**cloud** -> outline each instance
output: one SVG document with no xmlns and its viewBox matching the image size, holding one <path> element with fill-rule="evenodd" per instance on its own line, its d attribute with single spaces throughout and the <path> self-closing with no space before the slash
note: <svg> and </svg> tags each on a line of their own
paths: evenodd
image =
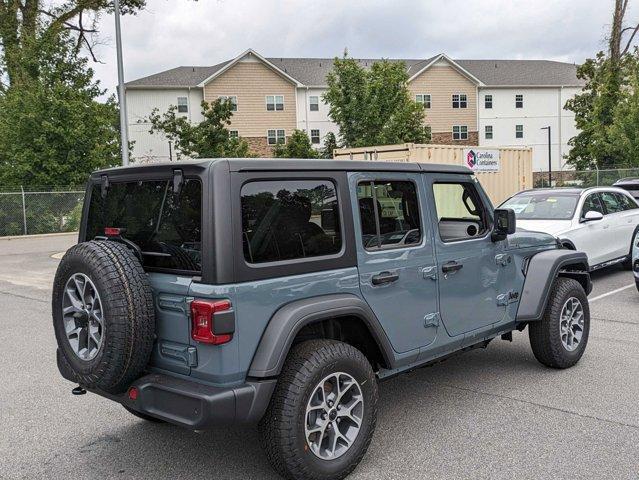
<svg viewBox="0 0 639 480">
<path fill-rule="evenodd" d="M 346 47 L 354 57 L 425 58 L 443 52 L 454 58 L 473 59 L 551 59 L 579 63 L 604 48 L 612 10 L 612 0 L 502 0 L 408 1 L 355 0 L 351 1 L 329 0 L 311 1 L 274 0 L 148 0 L 148 8 L 139 15 L 122 18 L 125 78 L 130 80 L 181 65 L 212 65 L 233 57 L 250 47 L 265 56 L 330 57 L 341 54 Z M 113 93 L 117 80 L 113 20 L 110 15 L 101 18 L 102 37 L 106 44 L 97 49 L 103 64 L 94 65 L 98 78 Z M 627 17 L 637 16 L 639 9 L 634 5 Z"/>
</svg>

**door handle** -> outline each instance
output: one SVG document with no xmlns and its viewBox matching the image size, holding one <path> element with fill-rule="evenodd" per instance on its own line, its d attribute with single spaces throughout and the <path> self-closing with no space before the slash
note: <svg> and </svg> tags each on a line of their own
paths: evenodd
<svg viewBox="0 0 639 480">
<path fill-rule="evenodd" d="M 445 273 L 450 273 L 455 272 L 463 268 L 463 264 L 454 261 L 450 261 L 442 265 L 442 272 Z"/>
<path fill-rule="evenodd" d="M 381 285 L 391 283 L 397 281 L 399 278 L 399 274 L 386 271 L 373 276 L 371 280 L 373 285 Z"/>
</svg>

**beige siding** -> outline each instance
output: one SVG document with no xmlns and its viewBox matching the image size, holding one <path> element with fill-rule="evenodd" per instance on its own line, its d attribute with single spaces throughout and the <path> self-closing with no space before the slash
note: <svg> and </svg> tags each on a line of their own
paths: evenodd
<svg viewBox="0 0 639 480">
<path fill-rule="evenodd" d="M 239 135 L 243 137 L 266 137 L 268 129 L 285 129 L 288 138 L 296 127 L 296 107 L 295 86 L 289 81 L 262 63 L 257 61 L 238 63 L 206 85 L 204 89 L 204 99 L 209 102 L 221 96 L 237 96 L 238 111 L 234 113 L 229 129 L 238 130 Z M 266 95 L 284 95 L 284 111 L 266 111 Z"/>
<path fill-rule="evenodd" d="M 400 144 L 374 147 L 343 149 L 335 149 L 334 158 L 344 160 L 373 160 L 397 162 L 408 162 L 465 165 L 462 146 L 440 145 Z M 498 205 L 506 199 L 519 191 L 532 188 L 533 183 L 532 164 L 532 148 L 508 148 L 490 147 L 487 149 L 498 149 L 500 153 L 500 172 L 477 172 L 476 175 L 494 205 Z"/>
<path fill-rule="evenodd" d="M 431 126 L 432 132 L 450 132 L 452 141 L 452 125 L 467 125 L 469 131 L 477 131 L 477 89 L 475 84 L 453 67 L 435 65 L 428 69 L 408 84 L 413 95 L 420 94 L 431 94 L 431 108 L 426 110 L 426 123 Z M 452 109 L 452 94 L 466 94 L 468 102 L 466 109 Z"/>
</svg>

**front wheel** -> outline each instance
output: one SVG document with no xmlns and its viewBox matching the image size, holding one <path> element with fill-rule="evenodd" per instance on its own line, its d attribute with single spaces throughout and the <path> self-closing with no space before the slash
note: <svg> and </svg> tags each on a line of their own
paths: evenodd
<svg viewBox="0 0 639 480">
<path fill-rule="evenodd" d="M 543 318 L 539 321 L 529 323 L 529 333 L 530 343 L 534 354 L 539 362 L 549 367 L 561 369 L 570 367 L 576 364 L 584 353 L 588 341 L 590 322 L 590 316 L 588 300 L 582 285 L 573 279 L 559 277 L 554 282 Z"/>
<path fill-rule="evenodd" d="M 316 480 L 335 480 L 344 478 L 358 465 L 368 448 L 375 428 L 378 396 L 376 380 L 370 364 L 359 350 L 342 342 L 327 340 L 313 340 L 299 344 L 291 350 L 266 413 L 259 426 L 262 443 L 268 458 L 275 470 L 286 478 Z"/>
</svg>

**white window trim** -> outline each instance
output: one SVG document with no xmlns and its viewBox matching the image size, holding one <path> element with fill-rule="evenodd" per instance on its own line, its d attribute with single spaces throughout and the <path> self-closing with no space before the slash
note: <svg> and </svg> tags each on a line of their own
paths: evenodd
<svg viewBox="0 0 639 480">
<path fill-rule="evenodd" d="M 188 97 L 182 96 L 178 96 L 177 99 L 177 113 L 188 113 L 189 111 L 189 104 Z M 180 106 L 184 106 L 186 107 L 186 111 L 180 111 Z M 180 99 L 184 99 L 185 101 L 185 103 L 181 105 L 180 104 Z"/>
<path fill-rule="evenodd" d="M 265 98 L 265 106 L 267 111 L 272 112 L 278 111 L 283 111 L 285 110 L 285 106 L 284 95 L 282 94 L 274 94 L 270 95 L 266 95 Z M 269 111 L 268 107 L 269 103 L 268 101 L 268 97 L 273 97 L 273 103 L 274 109 Z M 279 110 L 277 108 L 278 103 L 277 101 L 277 97 L 281 97 L 282 101 L 281 104 L 283 109 Z"/>
<path fill-rule="evenodd" d="M 415 94 L 415 99 L 416 103 L 418 103 L 422 104 L 425 108 L 430 109 L 432 106 L 432 95 L 428 93 L 418 93 L 420 94 Z M 422 100 L 420 101 L 416 98 L 420 96 L 421 96 Z M 428 97 L 428 105 L 426 105 L 426 97 Z"/>
<path fill-rule="evenodd" d="M 310 137 L 311 144 L 316 145 L 320 144 L 321 142 L 321 134 L 320 129 L 310 129 L 310 133 L 309 137 Z M 315 137 L 319 140 L 317 142 L 313 142 L 313 131 L 316 131 L 317 133 L 317 137 Z"/>
<path fill-rule="evenodd" d="M 240 110 L 239 109 L 237 98 L 237 95 L 221 95 L 217 98 L 221 100 L 223 99 L 227 100 L 231 99 L 235 99 L 234 104 L 235 108 L 236 109 L 232 111 L 236 112 Z"/>
<path fill-rule="evenodd" d="M 283 132 L 283 135 L 281 144 L 286 144 L 286 131 L 285 129 L 275 128 L 276 129 L 270 128 L 272 129 L 267 129 L 267 133 L 266 135 L 267 141 L 267 145 L 272 146 L 274 146 L 278 144 L 278 132 Z M 274 131 L 275 133 L 275 143 L 270 143 L 269 140 L 270 136 L 269 135 L 269 131 Z"/>
<path fill-rule="evenodd" d="M 522 124 L 518 125 L 515 125 L 515 138 L 518 139 L 523 139 L 524 137 L 524 125 Z M 518 133 L 521 132 L 521 136 L 518 136 Z M 521 128 L 519 131 L 518 127 L 522 127 Z"/>
<path fill-rule="evenodd" d="M 522 94 L 516 94 L 515 97 L 515 108 L 518 109 L 523 109 L 524 107 L 524 95 Z M 519 102 L 518 97 L 521 97 L 521 107 L 518 107 L 517 104 Z"/>
<path fill-rule="evenodd" d="M 318 95 L 312 95 L 310 96 L 309 97 L 309 111 L 319 111 L 319 108 L 320 100 Z M 311 99 L 312 99 L 316 97 L 317 101 L 316 103 L 313 103 Z M 317 105 L 317 109 L 315 110 L 311 109 L 313 105 Z"/>
<path fill-rule="evenodd" d="M 232 138 L 239 138 L 239 131 L 237 130 L 229 130 L 229 137 Z M 233 134 L 234 133 L 237 135 L 233 136 Z"/>
<path fill-rule="evenodd" d="M 468 126 L 466 125 L 453 125 L 452 128 L 452 139 L 457 141 L 464 140 L 468 140 Z M 458 132 L 459 138 L 455 139 L 455 128 L 458 128 Z M 466 128 L 465 129 L 465 133 L 462 133 L 462 127 Z M 462 135 L 466 135 L 463 138 Z"/>
<path fill-rule="evenodd" d="M 493 105 L 494 99 L 492 94 L 485 94 L 484 97 L 484 108 L 487 109 L 493 109 Z M 487 103 L 490 103 L 490 107 L 487 106 Z M 490 97 L 490 100 L 486 100 L 488 99 L 485 97 Z"/>
<path fill-rule="evenodd" d="M 484 132 L 484 137 L 486 140 L 490 140 L 494 139 L 494 129 L 492 125 L 485 125 Z M 488 137 L 488 134 L 490 134 L 490 137 Z"/>
<path fill-rule="evenodd" d="M 451 107 L 454 109 L 464 109 L 468 108 L 468 95 L 464 93 L 455 93 L 451 95 Z M 455 103 L 454 97 L 458 95 L 458 107 L 454 107 L 454 101 Z M 462 96 L 466 98 L 464 100 L 465 106 L 461 107 L 462 100 Z"/>
</svg>

